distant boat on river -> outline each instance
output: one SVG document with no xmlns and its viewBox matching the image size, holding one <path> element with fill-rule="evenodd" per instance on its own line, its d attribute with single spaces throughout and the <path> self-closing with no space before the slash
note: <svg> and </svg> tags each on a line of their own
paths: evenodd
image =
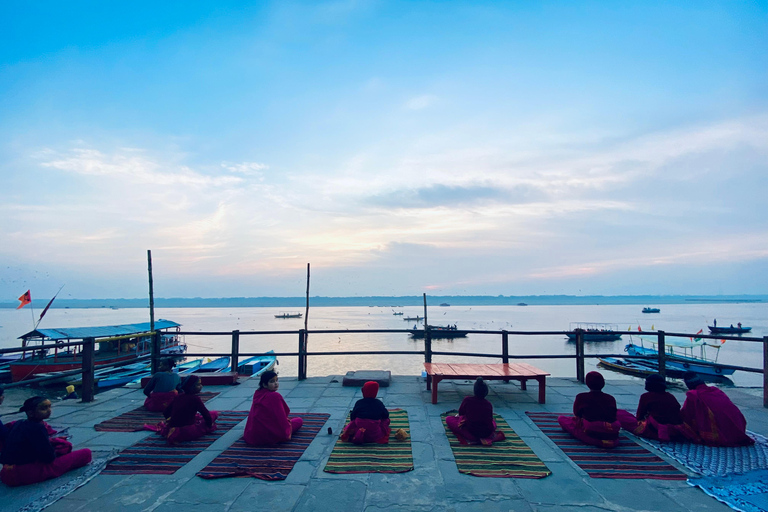
<svg viewBox="0 0 768 512">
<path fill-rule="evenodd" d="M 660 308 L 643 307 L 642 313 L 660 313 Z"/>
<path fill-rule="evenodd" d="M 467 337 L 468 331 L 464 330 L 458 330 L 456 326 L 427 326 L 429 330 L 432 339 L 449 339 L 463 337 Z M 411 333 L 412 338 L 417 339 L 421 339 L 425 337 L 425 330 L 416 330 Z"/>
<path fill-rule="evenodd" d="M 595 323 L 572 323 L 569 330 L 573 331 L 580 329 L 584 331 L 583 336 L 583 341 L 600 341 L 605 342 L 612 341 L 616 341 L 621 339 L 622 334 L 618 332 L 618 326 L 613 324 Z M 569 332 L 567 335 L 569 341 L 576 341 L 577 336 L 575 332 Z"/>
<path fill-rule="evenodd" d="M 276 319 L 277 318 L 285 319 L 290 318 L 302 318 L 303 314 L 301 313 L 282 313 L 278 315 L 274 315 Z"/>
</svg>

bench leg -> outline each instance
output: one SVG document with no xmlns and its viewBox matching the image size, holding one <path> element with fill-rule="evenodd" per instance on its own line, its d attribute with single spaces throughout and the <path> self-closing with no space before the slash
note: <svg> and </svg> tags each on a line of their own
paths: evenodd
<svg viewBox="0 0 768 512">
<path fill-rule="evenodd" d="M 437 376 L 433 376 L 432 379 L 432 404 L 436 404 L 437 400 L 438 384 L 440 380 Z"/>
<path fill-rule="evenodd" d="M 431 382 L 432 376 L 428 374 L 427 373 L 426 382 L 426 389 L 429 390 L 431 389 Z"/>
<path fill-rule="evenodd" d="M 527 390 L 527 379 L 520 379 L 520 382 L 521 390 Z"/>
<path fill-rule="evenodd" d="M 539 389 L 539 403 L 541 404 L 545 404 L 546 395 L 545 386 L 545 381 L 546 377 L 541 377 L 537 378 Z"/>
</svg>

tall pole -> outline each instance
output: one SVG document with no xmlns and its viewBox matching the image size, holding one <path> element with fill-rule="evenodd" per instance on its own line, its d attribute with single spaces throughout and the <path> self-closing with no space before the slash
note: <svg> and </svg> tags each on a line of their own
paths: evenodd
<svg viewBox="0 0 768 512">
<path fill-rule="evenodd" d="M 309 301 L 310 279 L 310 262 L 307 265 L 307 275 L 306 298 L 306 302 L 304 320 L 304 327 L 302 348 L 301 352 L 304 354 L 300 355 L 302 362 L 301 367 L 303 370 L 303 374 L 299 375 L 301 380 L 306 378 L 308 362 L 306 353 L 308 346 L 308 321 Z"/>
<path fill-rule="evenodd" d="M 426 293 L 423 293 L 423 297 L 424 317 L 424 323 L 425 329 L 426 329 L 428 325 L 427 316 L 427 304 Z"/>
<path fill-rule="evenodd" d="M 153 284 L 152 265 L 151 250 L 147 250 L 148 269 L 149 289 L 149 299 L 150 321 L 150 330 L 153 334 L 151 339 L 153 344 L 151 352 L 153 356 L 151 360 L 151 369 L 152 373 L 157 373 L 158 360 L 157 355 L 159 352 L 159 346 L 155 346 L 159 341 L 159 337 L 154 335 L 154 305 Z"/>
</svg>

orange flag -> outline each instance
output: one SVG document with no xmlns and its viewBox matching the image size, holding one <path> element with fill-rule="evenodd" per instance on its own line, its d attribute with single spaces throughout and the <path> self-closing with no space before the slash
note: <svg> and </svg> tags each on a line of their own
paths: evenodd
<svg viewBox="0 0 768 512">
<path fill-rule="evenodd" d="M 21 302 L 17 309 L 19 309 L 30 303 L 31 303 L 31 294 L 30 290 L 29 290 L 17 299 Z"/>
</svg>

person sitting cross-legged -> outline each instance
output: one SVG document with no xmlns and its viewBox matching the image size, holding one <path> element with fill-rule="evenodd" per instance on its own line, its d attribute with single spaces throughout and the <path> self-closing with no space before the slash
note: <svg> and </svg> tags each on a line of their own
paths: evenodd
<svg viewBox="0 0 768 512">
<path fill-rule="evenodd" d="M 498 430 L 493 415 L 493 405 L 485 398 L 489 391 L 488 386 L 480 376 L 475 380 L 473 391 L 474 395 L 465 397 L 461 404 L 457 415 L 450 415 L 446 417 L 446 423 L 449 428 L 457 437 L 461 444 L 481 444 L 489 447 L 494 442 L 506 439 L 504 433 Z"/>
<path fill-rule="evenodd" d="M 578 394 L 575 399 L 573 407 L 573 416 L 558 416 L 558 422 L 563 429 L 584 443 L 605 448 L 613 448 L 619 445 L 619 434 L 621 425 L 617 418 L 617 411 L 616 400 L 612 395 L 602 392 L 605 382 L 603 377 L 599 372 L 593 371 L 586 375 L 586 383 L 590 391 Z"/>
<path fill-rule="evenodd" d="M 350 422 L 340 437 L 342 441 L 347 441 L 357 444 L 369 443 L 388 444 L 390 432 L 390 424 L 389 413 L 381 400 L 376 397 L 380 385 L 374 381 L 364 382 L 362 389 L 363 398 L 357 401 L 353 409 L 350 413 Z"/>
</svg>

